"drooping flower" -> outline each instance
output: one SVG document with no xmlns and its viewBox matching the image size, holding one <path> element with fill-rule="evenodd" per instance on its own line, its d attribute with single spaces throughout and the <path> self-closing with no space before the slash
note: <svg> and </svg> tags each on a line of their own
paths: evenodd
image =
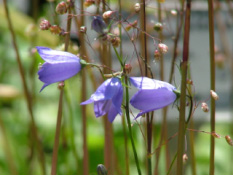
<svg viewBox="0 0 233 175">
<path fill-rule="evenodd" d="M 103 19 L 101 18 L 103 17 L 98 16 L 94 16 L 94 18 L 91 24 L 91 28 L 96 31 L 96 32 L 100 34 L 104 34 L 107 27 L 107 26 Z"/>
<path fill-rule="evenodd" d="M 111 122 L 113 122 L 117 114 L 123 115 L 122 114 L 121 109 L 121 105 L 123 97 L 123 88 L 121 82 L 119 78 L 113 77 L 115 78 L 108 79 L 99 86 L 95 93 L 91 95 L 90 99 L 89 99 L 86 101 L 81 103 L 81 105 L 85 105 L 87 104 L 94 103 L 94 110 L 96 117 L 99 117 L 104 115 L 108 113 L 108 120 Z"/>
<path fill-rule="evenodd" d="M 130 81 L 132 85 L 139 89 L 139 91 L 131 98 L 130 102 L 132 106 L 141 111 L 136 117 L 136 118 L 148 112 L 154 111 L 155 110 L 160 109 L 171 104 L 175 101 L 177 97 L 176 93 L 173 92 L 176 88 L 172 85 L 166 82 L 161 81 L 152 79 L 145 77 L 130 77 Z"/>
<path fill-rule="evenodd" d="M 81 65 L 79 57 L 73 54 L 67 52 L 54 50 L 51 49 L 46 47 L 36 47 L 40 56 L 45 62 L 40 68 L 38 72 L 39 78 L 44 84 L 41 89 L 40 92 L 47 86 L 53 83 L 63 81 L 70 78 L 75 75 L 80 71 L 82 66 Z"/>
</svg>

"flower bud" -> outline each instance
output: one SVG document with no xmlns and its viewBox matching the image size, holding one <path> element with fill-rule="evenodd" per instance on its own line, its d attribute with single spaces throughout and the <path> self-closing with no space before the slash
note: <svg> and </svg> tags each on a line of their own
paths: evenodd
<svg viewBox="0 0 233 175">
<path fill-rule="evenodd" d="M 104 165 L 100 164 L 97 166 L 97 174 L 100 175 L 107 175 L 107 171 Z"/>
<path fill-rule="evenodd" d="M 205 112 L 209 112 L 209 110 L 208 106 L 204 101 L 201 105 L 201 109 Z"/>
<path fill-rule="evenodd" d="M 132 68 L 131 64 L 125 64 L 125 67 L 124 67 L 127 74 L 129 74 L 131 72 Z"/>
<path fill-rule="evenodd" d="M 103 19 L 107 19 L 111 17 L 111 15 L 115 12 L 113 11 L 108 11 L 104 12 L 102 16 L 103 16 Z"/>
<path fill-rule="evenodd" d="M 221 136 L 215 132 L 212 132 L 211 135 L 216 138 L 221 138 Z"/>
<path fill-rule="evenodd" d="M 111 38 L 111 42 L 113 47 L 118 47 L 120 45 L 120 41 L 121 41 L 119 37 L 113 37 L 115 38 Z"/>
<path fill-rule="evenodd" d="M 87 29 L 86 26 L 81 26 L 80 29 L 81 34 L 82 33 L 86 33 Z"/>
<path fill-rule="evenodd" d="M 159 42 L 158 47 L 161 53 L 167 53 L 168 52 L 168 48 L 167 45 L 163 44 L 164 43 L 160 43 Z"/>
<path fill-rule="evenodd" d="M 49 21 L 45 19 L 42 19 L 40 23 L 40 29 L 43 30 L 48 30 L 49 29 L 51 25 Z"/>
<path fill-rule="evenodd" d="M 95 4 L 95 0 L 85 0 L 84 5 L 84 7 L 88 7 Z"/>
<path fill-rule="evenodd" d="M 154 52 L 154 56 L 155 60 L 159 60 L 161 55 L 159 51 L 156 49 Z"/>
<path fill-rule="evenodd" d="M 65 85 L 64 81 L 60 82 L 58 85 L 58 89 L 61 90 L 63 89 Z"/>
<path fill-rule="evenodd" d="M 183 155 L 183 163 L 186 163 L 188 159 L 188 157 L 186 153 L 184 154 Z"/>
<path fill-rule="evenodd" d="M 141 3 L 136 3 L 134 7 L 136 13 L 140 12 L 141 7 L 140 4 Z"/>
<path fill-rule="evenodd" d="M 107 26 L 103 19 L 101 18 L 103 17 L 98 16 L 94 16 L 94 18 L 91 24 L 91 28 L 97 32 L 97 33 L 102 34 L 106 33 L 106 31 L 105 31 L 107 27 Z"/>
<path fill-rule="evenodd" d="M 29 24 L 28 24 L 25 30 L 25 34 L 29 37 L 34 37 L 36 35 L 37 31 L 37 26 L 35 24 L 31 23 Z"/>
<path fill-rule="evenodd" d="M 186 84 L 193 85 L 193 81 L 191 79 L 187 79 L 186 82 Z"/>
<path fill-rule="evenodd" d="M 55 25 L 54 25 L 50 27 L 50 32 L 53 34 L 59 34 L 63 31 L 62 30 L 59 26 Z"/>
<path fill-rule="evenodd" d="M 154 28 L 154 30 L 158 32 L 162 31 L 163 27 L 163 25 L 162 24 L 158 22 L 158 23 L 155 24 L 153 28 Z"/>
<path fill-rule="evenodd" d="M 233 146 L 233 142 L 230 136 L 226 135 L 228 136 L 225 136 L 225 138 L 227 142 L 230 146 Z"/>
<path fill-rule="evenodd" d="M 211 90 L 210 89 L 210 94 L 214 100 L 218 100 L 219 98 L 219 97 L 215 91 Z"/>
<path fill-rule="evenodd" d="M 60 15 L 65 14 L 67 11 L 67 4 L 63 1 L 59 3 L 56 7 L 56 13 Z"/>
</svg>

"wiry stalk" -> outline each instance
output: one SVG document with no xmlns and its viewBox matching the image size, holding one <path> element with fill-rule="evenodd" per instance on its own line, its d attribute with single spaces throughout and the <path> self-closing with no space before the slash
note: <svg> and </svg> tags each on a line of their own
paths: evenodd
<svg viewBox="0 0 233 175">
<path fill-rule="evenodd" d="M 187 0 L 186 7 L 185 21 L 184 32 L 183 52 L 183 60 L 181 64 L 181 70 L 182 74 L 181 87 L 180 106 L 179 124 L 178 137 L 178 143 L 177 162 L 177 175 L 183 175 L 183 159 L 184 147 L 185 136 L 186 124 L 185 120 L 186 96 L 186 88 L 187 70 L 189 54 L 189 43 L 190 23 L 191 4 L 191 0 Z"/>
<path fill-rule="evenodd" d="M 22 65 L 20 56 L 18 48 L 14 31 L 10 17 L 8 8 L 6 0 L 4 0 L 3 3 L 4 3 L 4 7 L 8 24 L 12 39 L 14 50 L 16 55 L 16 59 L 18 64 L 20 74 L 22 83 L 23 85 L 24 93 L 26 100 L 27 104 L 27 108 L 31 119 L 32 131 L 36 144 L 35 144 L 37 148 L 42 171 L 43 175 L 47 174 L 46 173 L 46 170 L 44 154 L 41 143 L 39 139 L 38 132 L 35 121 L 33 111 L 31 97 L 26 81 L 25 76 L 24 70 Z"/>
<path fill-rule="evenodd" d="M 214 48 L 214 41 L 215 43 L 214 36 L 214 17 L 213 4 L 213 0 L 208 0 L 208 5 L 209 23 L 209 35 L 210 53 L 210 86 L 211 90 L 215 91 L 215 65 Z M 211 136 L 210 137 L 211 141 L 210 150 L 210 162 L 209 173 L 210 175 L 214 175 L 215 169 L 215 163 L 214 165 L 215 157 L 215 137 Z M 210 121 L 211 127 L 211 133 L 215 132 L 215 101 L 212 97 L 211 99 L 211 106 L 210 113 L 211 117 Z"/>
<path fill-rule="evenodd" d="M 58 156 L 59 141 L 61 126 L 62 118 L 62 114 L 63 104 L 62 106 L 63 98 L 63 94 L 64 90 L 62 86 L 61 85 L 60 90 L 59 104 L 58 107 L 57 120 L 55 136 L 53 151 L 52 160 L 51 175 L 56 175 L 57 162 Z M 65 40 L 65 51 L 68 51 L 69 42 L 70 38 L 70 34 L 71 24 L 72 18 L 70 17 L 71 15 L 71 8 L 69 8 L 68 11 L 67 23 L 67 27 L 66 32 L 67 32 Z"/>
</svg>

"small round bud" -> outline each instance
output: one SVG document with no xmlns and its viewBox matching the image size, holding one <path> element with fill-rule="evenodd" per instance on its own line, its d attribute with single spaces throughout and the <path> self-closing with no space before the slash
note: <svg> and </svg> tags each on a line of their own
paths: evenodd
<svg viewBox="0 0 233 175">
<path fill-rule="evenodd" d="M 227 142 L 230 146 L 233 146 L 233 142 L 230 136 L 228 135 L 226 135 L 225 138 Z"/>
<path fill-rule="evenodd" d="M 167 45 L 166 45 L 162 43 L 158 44 L 158 47 L 161 53 L 167 53 L 168 52 L 168 48 Z"/>
<path fill-rule="evenodd" d="M 135 11 L 136 13 L 140 12 L 141 7 L 140 4 L 141 3 L 136 3 L 134 6 Z"/>
<path fill-rule="evenodd" d="M 102 16 L 103 16 L 103 19 L 107 19 L 111 17 L 111 15 L 115 12 L 113 11 L 108 11 L 104 12 Z"/>
<path fill-rule="evenodd" d="M 132 68 L 131 64 L 125 64 L 125 67 L 124 67 L 127 74 L 129 74 L 131 72 Z"/>
<path fill-rule="evenodd" d="M 219 98 L 219 97 L 215 91 L 211 90 L 210 89 L 210 93 L 211 97 L 215 100 L 218 100 Z"/>
<path fill-rule="evenodd" d="M 133 27 L 137 27 L 138 21 L 136 20 L 131 24 L 132 26 Z"/>
<path fill-rule="evenodd" d="M 97 174 L 100 175 L 107 175 L 107 171 L 104 165 L 100 164 L 97 166 Z"/>
<path fill-rule="evenodd" d="M 177 10 L 174 10 L 174 9 L 170 11 L 173 16 L 176 16 L 177 14 Z"/>
<path fill-rule="evenodd" d="M 56 13 L 60 15 L 65 14 L 67 11 L 67 4 L 63 1 L 59 3 L 56 7 Z"/>
<path fill-rule="evenodd" d="M 40 29 L 43 30 L 48 30 L 49 29 L 51 25 L 49 21 L 45 19 L 42 19 L 40 23 Z"/>
<path fill-rule="evenodd" d="M 224 68 L 224 64 L 226 59 L 225 58 L 224 54 L 218 53 L 220 54 L 216 54 L 215 58 L 216 66 L 221 69 Z"/>
<path fill-rule="evenodd" d="M 126 31 L 129 31 L 132 27 L 131 23 L 130 25 L 129 23 L 125 28 Z"/>
<path fill-rule="evenodd" d="M 183 155 L 183 163 L 186 163 L 188 159 L 188 157 L 186 153 L 184 154 Z"/>
<path fill-rule="evenodd" d="M 212 132 L 211 135 L 216 138 L 221 138 L 221 136 L 215 132 Z"/>
<path fill-rule="evenodd" d="M 209 112 L 209 109 L 207 103 L 203 102 L 201 105 L 201 109 L 205 112 Z"/>
<path fill-rule="evenodd" d="M 159 51 L 156 49 L 154 52 L 154 56 L 155 60 L 159 60 L 161 55 Z"/>
<path fill-rule="evenodd" d="M 80 29 L 81 34 L 82 33 L 86 33 L 87 29 L 86 26 L 81 26 Z"/>
<path fill-rule="evenodd" d="M 58 89 L 61 90 L 63 89 L 65 85 L 64 82 L 64 81 L 60 82 L 58 85 Z"/>
<path fill-rule="evenodd" d="M 111 39 L 112 46 L 114 47 L 118 47 L 120 45 L 120 41 L 121 41 L 119 37 L 115 37 Z"/>
<path fill-rule="evenodd" d="M 37 31 L 37 26 L 35 24 L 31 23 L 32 24 L 28 24 L 25 30 L 25 34 L 29 37 L 32 37 L 36 35 Z"/>
<path fill-rule="evenodd" d="M 85 0 L 84 5 L 84 7 L 88 7 L 95 4 L 95 0 Z"/>
<path fill-rule="evenodd" d="M 158 22 L 158 23 L 155 24 L 154 27 L 153 27 L 155 31 L 159 32 L 163 30 L 163 25 L 162 24 Z"/>
<path fill-rule="evenodd" d="M 193 81 L 191 79 L 187 79 L 186 82 L 186 84 L 193 85 Z"/>
<path fill-rule="evenodd" d="M 55 25 L 54 25 L 50 27 L 50 32 L 53 34 L 59 34 L 63 31 L 62 30 L 59 26 Z"/>
</svg>

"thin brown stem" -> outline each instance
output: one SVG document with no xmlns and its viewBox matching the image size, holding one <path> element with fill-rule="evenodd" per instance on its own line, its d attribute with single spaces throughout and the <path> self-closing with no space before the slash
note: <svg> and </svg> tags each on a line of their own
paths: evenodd
<svg viewBox="0 0 233 175">
<path fill-rule="evenodd" d="M 215 91 L 215 63 L 214 46 L 214 41 L 215 43 L 214 36 L 214 17 L 213 4 L 213 0 L 208 0 L 208 5 L 209 23 L 209 35 L 210 53 L 210 86 L 211 90 Z M 209 173 L 210 175 L 214 175 L 215 173 L 215 163 L 214 165 L 215 159 L 215 137 L 210 136 L 210 162 Z M 211 105 L 210 114 L 211 118 L 210 121 L 211 128 L 211 132 L 215 132 L 215 101 L 212 97 L 211 99 Z"/>
<path fill-rule="evenodd" d="M 27 108 L 31 119 L 32 131 L 36 144 L 35 144 L 37 148 L 40 162 L 42 171 L 44 175 L 46 174 L 46 170 L 44 153 L 42 147 L 41 143 L 39 139 L 38 132 L 35 121 L 33 111 L 32 103 L 31 98 L 26 81 L 25 76 L 24 70 L 22 65 L 21 60 L 19 53 L 18 47 L 16 42 L 16 38 L 12 24 L 10 17 L 8 8 L 6 0 L 4 0 L 3 3 L 4 3 L 4 7 L 8 24 L 12 39 L 14 50 L 16 55 L 16 59 L 18 64 L 20 74 L 22 83 L 23 85 L 24 93 L 26 100 L 27 104 Z"/>
<path fill-rule="evenodd" d="M 181 87 L 180 106 L 179 124 L 178 137 L 178 142 L 177 161 L 177 175 L 183 175 L 183 161 L 184 145 L 185 139 L 186 123 L 185 119 L 186 103 L 186 86 L 187 72 L 189 53 L 189 43 L 190 23 L 191 4 L 191 0 L 187 0 L 186 7 L 185 21 L 184 32 L 183 52 L 183 60 L 181 64 L 182 77 L 181 82 Z"/>
</svg>

